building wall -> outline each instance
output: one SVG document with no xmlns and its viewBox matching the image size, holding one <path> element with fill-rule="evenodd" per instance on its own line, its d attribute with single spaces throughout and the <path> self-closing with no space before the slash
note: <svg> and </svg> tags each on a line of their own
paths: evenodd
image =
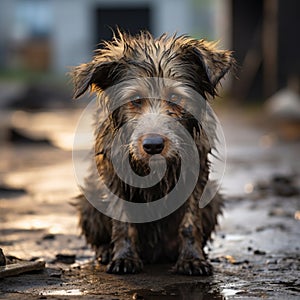
<svg viewBox="0 0 300 300">
<path fill-rule="evenodd" d="M 189 1 L 173 0 L 130 0 L 126 1 L 112 0 L 53 0 L 54 10 L 54 15 L 53 46 L 53 51 L 56 58 L 53 65 L 54 70 L 60 72 L 65 72 L 65 66 L 70 66 L 87 61 L 91 58 L 92 52 L 95 47 L 94 40 L 95 29 L 94 26 L 95 18 L 94 9 L 102 7 L 124 6 L 124 2 L 128 6 L 149 5 L 152 12 L 150 23 L 151 31 L 156 37 L 164 32 L 171 32 L 186 33 L 190 31 L 189 12 Z"/>
<path fill-rule="evenodd" d="M 53 0 L 53 17 L 54 21 L 52 39 L 52 52 L 55 59 L 52 66 L 54 71 L 63 72 L 67 71 L 68 67 L 76 65 L 89 59 L 90 51 L 92 47 L 92 28 L 90 12 L 91 6 L 91 1 L 73 0 Z"/>
<path fill-rule="evenodd" d="M 0 64 L 1 68 L 6 67 L 9 53 L 8 54 L 7 48 L 9 47 L 10 39 L 12 34 L 14 9 L 15 8 L 16 0 L 2 0 L 0 3 Z"/>
<path fill-rule="evenodd" d="M 29 3 L 34 9 L 36 3 L 46 3 L 50 8 L 46 10 L 49 14 L 51 28 L 49 34 L 50 56 L 50 71 L 61 73 L 67 72 L 69 66 L 77 65 L 90 59 L 95 48 L 96 17 L 95 10 L 102 7 L 139 6 L 147 6 L 151 9 L 150 26 L 153 35 L 158 36 L 165 32 L 172 34 L 176 32 L 179 34 L 191 34 L 197 37 L 209 38 L 216 35 L 206 34 L 202 35 L 204 26 L 206 33 L 211 26 L 211 21 L 207 21 L 211 15 L 215 17 L 214 9 L 218 7 L 217 3 L 224 0 L 207 1 L 203 7 L 203 0 L 37 0 L 0 0 L 0 66 L 10 68 L 14 62 L 6 57 L 11 54 L 11 47 L 18 47 L 18 35 L 24 34 L 16 24 L 16 10 L 25 3 Z M 206 13 L 209 8 L 210 14 Z"/>
</svg>

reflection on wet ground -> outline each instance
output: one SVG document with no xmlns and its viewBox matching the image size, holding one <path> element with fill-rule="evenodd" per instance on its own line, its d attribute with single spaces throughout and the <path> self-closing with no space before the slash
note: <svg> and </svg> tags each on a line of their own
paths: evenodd
<svg viewBox="0 0 300 300">
<path fill-rule="evenodd" d="M 144 272 L 138 275 L 120 276 L 105 274 L 104 267 L 93 263 L 93 253 L 86 245 L 78 230 L 76 211 L 71 204 L 73 199 L 79 192 L 73 173 L 72 158 L 71 152 L 73 135 L 80 111 L 65 110 L 43 113 L 1 112 L 0 187 L 0 246 L 5 254 L 28 260 L 44 259 L 47 263 L 45 271 L 37 273 L 28 273 L 0 280 L 0 299 L 48 298 L 63 299 L 67 298 L 106 299 L 254 299 L 262 298 L 273 299 L 299 299 L 300 242 L 299 199 L 300 175 L 299 142 L 283 143 L 272 134 L 225 114 L 222 120 L 224 127 L 228 151 L 227 169 L 223 182 L 223 190 L 227 198 L 226 209 L 218 231 L 214 235 L 214 242 L 208 245 L 207 250 L 215 271 L 214 276 L 202 278 L 180 276 L 169 274 L 170 265 L 145 266 Z M 24 140 L 11 140 L 7 137 L 12 127 L 33 140 L 30 144 Z M 49 144 L 33 143 L 35 139 L 47 139 Z"/>
<path fill-rule="evenodd" d="M 235 295 L 238 291 L 228 289 L 224 289 L 221 293 L 215 288 L 209 284 L 205 283 L 197 282 L 199 283 L 191 283 L 185 284 L 177 283 L 176 285 L 172 285 L 166 286 L 162 289 L 138 290 L 133 293 L 132 296 L 133 299 L 146 299 L 153 300 L 157 299 L 170 300 L 178 299 L 182 300 L 185 299 L 196 300 L 203 299 L 220 300 L 224 300 L 226 296 Z"/>
</svg>

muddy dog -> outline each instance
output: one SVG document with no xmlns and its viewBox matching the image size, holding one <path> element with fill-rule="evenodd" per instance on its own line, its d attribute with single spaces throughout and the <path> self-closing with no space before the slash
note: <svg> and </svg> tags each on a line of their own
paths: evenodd
<svg viewBox="0 0 300 300">
<path fill-rule="evenodd" d="M 111 42 L 104 42 L 91 62 L 75 67 L 72 72 L 75 90 L 73 98 L 78 98 L 89 89 L 97 94 L 99 107 L 95 117 L 95 162 L 98 170 L 87 176 L 83 195 L 79 197 L 77 205 L 80 215 L 80 225 L 88 243 L 95 249 L 97 257 L 102 264 L 107 264 L 107 272 L 120 274 L 141 272 L 144 263 L 152 263 L 162 261 L 176 262 L 173 271 L 180 274 L 195 275 L 212 275 L 212 267 L 207 260 L 203 249 L 209 239 L 217 223 L 217 217 L 222 211 L 222 197 L 218 194 L 203 208 L 199 208 L 198 202 L 208 180 L 210 164 L 208 155 L 211 151 L 211 146 L 200 122 L 190 113 L 189 107 L 196 108 L 199 102 L 195 94 L 205 99 L 216 97 L 216 87 L 220 80 L 234 64 L 231 52 L 218 50 L 215 44 L 185 36 L 169 36 L 165 34 L 155 40 L 147 31 L 134 36 L 119 32 Z M 169 193 L 175 187 L 179 177 L 181 161 L 177 151 L 182 145 L 176 131 L 163 116 L 174 119 L 182 125 L 192 137 L 200 157 L 200 167 L 195 187 L 184 204 L 169 215 L 151 222 L 142 223 L 124 222 L 111 218 L 100 212 L 86 199 L 92 195 L 107 200 L 108 195 L 103 192 L 103 185 L 109 188 L 113 193 L 126 201 L 141 203 L 153 202 Z M 112 160 L 112 141 L 125 123 L 130 128 L 127 141 L 123 146 L 127 152 L 132 170 L 140 176 L 146 176 L 149 172 L 149 159 L 158 155 L 164 158 L 166 170 L 161 182 L 151 187 L 144 188 L 131 186 L 125 182 L 116 174 Z M 101 110 L 106 109 L 121 98 L 125 99 L 124 104 L 111 111 L 110 117 L 105 120 L 100 120 Z M 149 78 L 169 79 L 177 84 L 162 84 L 155 80 L 150 82 Z M 159 90 L 159 95 L 153 94 L 153 90 Z M 119 86 L 116 92 L 114 86 Z M 187 92 L 187 88 L 194 92 Z"/>
</svg>

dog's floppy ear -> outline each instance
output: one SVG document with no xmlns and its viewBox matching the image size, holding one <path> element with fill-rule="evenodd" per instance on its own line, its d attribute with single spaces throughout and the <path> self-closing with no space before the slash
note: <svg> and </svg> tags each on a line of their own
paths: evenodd
<svg viewBox="0 0 300 300">
<path fill-rule="evenodd" d="M 203 62 L 210 82 L 213 86 L 215 88 L 219 82 L 229 70 L 233 67 L 235 63 L 231 51 L 223 50 L 219 50 L 215 48 L 215 43 L 203 42 L 203 47 L 201 43 L 197 50 L 202 57 Z"/>
<path fill-rule="evenodd" d="M 216 95 L 216 86 L 224 76 L 231 68 L 235 66 L 235 61 L 233 57 L 231 51 L 221 50 L 216 49 L 216 43 L 207 42 L 203 40 L 192 40 L 188 45 L 188 51 L 191 56 L 190 58 L 197 67 L 198 73 L 204 71 L 205 74 L 198 74 L 204 82 L 204 86 L 205 92 L 209 93 L 212 97 Z"/>
<path fill-rule="evenodd" d="M 108 87 L 112 85 L 117 78 L 118 71 L 116 72 L 117 68 L 120 72 L 119 63 L 114 61 L 110 62 L 102 62 L 92 61 L 92 62 L 85 64 L 80 65 L 74 68 L 71 72 L 71 76 L 73 77 L 74 87 L 74 91 L 73 98 L 75 99 L 79 97 L 85 93 L 90 86 L 94 90 L 104 90 Z"/>
</svg>

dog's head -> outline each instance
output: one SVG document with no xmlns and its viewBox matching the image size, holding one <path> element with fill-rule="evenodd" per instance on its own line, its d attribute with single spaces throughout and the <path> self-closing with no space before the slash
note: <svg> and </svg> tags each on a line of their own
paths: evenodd
<svg viewBox="0 0 300 300">
<path fill-rule="evenodd" d="M 125 104 L 112 111 L 112 122 L 115 129 L 125 124 L 131 124 L 130 143 L 130 150 L 136 159 L 146 159 L 155 154 L 160 154 L 166 157 L 174 157 L 182 141 L 179 136 L 175 123 L 170 122 L 170 117 L 175 120 L 180 121 L 189 132 L 199 131 L 200 126 L 185 107 L 191 106 L 195 108 L 200 101 L 199 96 L 205 99 L 209 96 L 214 97 L 216 93 L 216 86 L 234 64 L 231 52 L 217 49 L 215 44 L 185 36 L 171 36 L 163 35 L 155 40 L 149 33 L 143 32 L 133 37 L 119 32 L 119 37 L 114 37 L 113 41 L 103 43 L 103 47 L 97 51 L 92 61 L 74 68 L 73 75 L 75 89 L 74 98 L 78 98 L 89 89 L 97 93 L 108 102 L 120 101 Z M 105 91 L 109 91 L 106 95 L 102 97 Z"/>
<path fill-rule="evenodd" d="M 234 64 L 231 51 L 217 50 L 216 43 L 199 40 L 186 36 L 168 36 L 165 34 L 155 40 L 149 32 L 143 32 L 136 36 L 131 36 L 124 33 L 118 32 L 119 37 L 114 36 L 114 39 L 110 42 L 103 42 L 103 47 L 95 52 L 96 54 L 91 62 L 75 67 L 72 72 L 75 87 L 74 98 L 79 98 L 90 87 L 92 91 L 102 91 L 111 86 L 121 81 L 129 78 L 144 77 L 159 77 L 177 80 L 189 84 L 193 83 L 193 87 L 204 97 L 208 95 L 215 97 L 216 93 L 216 87 L 219 82 Z"/>
</svg>

